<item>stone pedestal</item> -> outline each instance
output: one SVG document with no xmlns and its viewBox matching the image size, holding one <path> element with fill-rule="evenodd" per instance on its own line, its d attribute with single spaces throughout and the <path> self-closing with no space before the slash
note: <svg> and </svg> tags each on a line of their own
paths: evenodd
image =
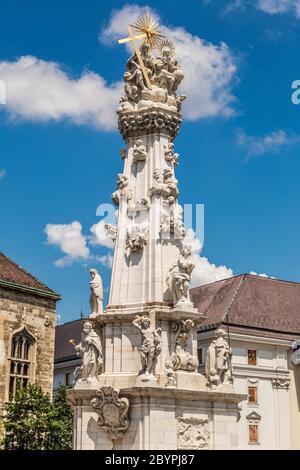
<svg viewBox="0 0 300 470">
<path fill-rule="evenodd" d="M 85 449 L 92 450 L 110 449 L 119 450 L 174 450 L 181 449 L 186 450 L 217 449 L 238 449 L 238 422 L 239 416 L 238 403 L 246 398 L 245 395 L 219 391 L 213 393 L 208 391 L 180 389 L 171 389 L 159 387 L 132 387 L 128 388 L 121 388 L 119 395 L 127 398 L 130 403 L 129 426 L 122 438 L 113 441 L 106 432 L 97 425 L 98 415 L 92 408 L 90 404 L 95 395 L 96 391 L 81 390 L 72 392 L 72 399 L 76 411 L 74 423 L 74 449 L 79 450 Z"/>
<path fill-rule="evenodd" d="M 238 433 L 239 403 L 246 399 L 245 395 L 236 394 L 232 385 L 223 383 L 217 390 L 209 389 L 204 376 L 195 371 L 174 371 L 176 385 L 170 389 L 167 385 L 168 380 L 165 371 L 165 362 L 172 357 L 175 347 L 177 331 L 173 331 L 172 325 L 182 319 L 193 319 L 195 326 L 187 344 L 187 352 L 193 356 L 197 355 L 197 326 L 203 316 L 194 309 L 178 309 L 164 308 L 147 310 L 146 306 L 142 312 L 133 308 L 126 311 L 102 314 L 98 321 L 98 327 L 102 330 L 105 347 L 105 371 L 98 378 L 98 385 L 78 382 L 68 394 L 75 409 L 74 428 L 74 448 L 79 450 L 84 449 L 144 450 L 179 449 L 238 449 Z M 91 401 L 95 398 L 97 390 L 109 387 L 119 392 L 119 397 L 129 399 L 129 426 L 119 439 L 112 439 L 107 432 L 98 423 L 99 414 L 91 405 Z M 142 315 L 148 314 L 154 327 L 161 328 L 162 349 L 155 366 L 152 377 L 145 382 L 139 374 L 141 367 L 139 351 L 141 343 L 141 335 L 131 323 L 138 312 Z"/>
</svg>

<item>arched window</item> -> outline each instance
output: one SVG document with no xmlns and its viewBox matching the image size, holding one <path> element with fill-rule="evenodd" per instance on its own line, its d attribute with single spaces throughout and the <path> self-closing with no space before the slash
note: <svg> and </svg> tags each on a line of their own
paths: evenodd
<svg viewBox="0 0 300 470">
<path fill-rule="evenodd" d="M 30 380 L 33 364 L 33 353 L 34 339 L 26 329 L 24 329 L 14 334 L 11 341 L 11 354 L 9 359 L 10 363 L 9 371 L 9 401 L 14 398 L 17 386 L 27 387 Z"/>
</svg>

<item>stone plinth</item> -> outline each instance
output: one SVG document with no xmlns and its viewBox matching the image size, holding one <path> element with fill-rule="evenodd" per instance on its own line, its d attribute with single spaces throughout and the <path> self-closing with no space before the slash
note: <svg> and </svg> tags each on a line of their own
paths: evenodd
<svg viewBox="0 0 300 470">
<path fill-rule="evenodd" d="M 168 389 L 160 387 L 131 387 L 120 389 L 120 396 L 126 397 L 130 401 L 129 427 L 122 438 L 112 441 L 107 435 L 97 424 L 98 414 L 90 407 L 90 402 L 95 395 L 92 391 L 71 392 L 72 400 L 76 410 L 75 423 L 75 447 L 78 451 L 82 449 L 99 450 L 103 449 L 126 450 L 139 450 L 216 449 L 238 449 L 238 435 L 239 403 L 248 397 L 239 394 L 219 391 L 215 392 L 178 389 Z"/>
</svg>

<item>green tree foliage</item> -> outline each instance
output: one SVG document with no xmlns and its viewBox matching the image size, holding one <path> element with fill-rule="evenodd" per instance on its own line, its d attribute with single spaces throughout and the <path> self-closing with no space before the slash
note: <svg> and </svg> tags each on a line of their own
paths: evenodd
<svg viewBox="0 0 300 470">
<path fill-rule="evenodd" d="M 30 385 L 26 388 L 17 388 L 16 395 L 14 401 L 10 402 L 7 406 L 5 415 L 3 419 L 4 431 L 4 437 L 3 446 L 5 449 L 32 450 L 64 450 L 72 448 L 72 410 L 67 402 L 66 389 L 63 385 L 60 387 L 52 403 L 48 394 L 43 393 L 41 387 L 34 385 Z"/>
</svg>

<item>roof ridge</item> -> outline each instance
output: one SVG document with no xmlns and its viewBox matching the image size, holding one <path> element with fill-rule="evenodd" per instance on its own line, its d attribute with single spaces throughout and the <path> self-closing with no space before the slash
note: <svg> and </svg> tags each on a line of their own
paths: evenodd
<svg viewBox="0 0 300 470">
<path fill-rule="evenodd" d="M 221 282 L 232 280 L 232 279 L 247 275 L 247 273 L 240 273 L 242 274 L 238 274 L 228 277 L 211 282 L 208 282 L 205 284 L 200 285 L 196 286 L 190 288 L 189 291 L 203 287 L 210 285 L 213 285 L 218 283 Z"/>
<path fill-rule="evenodd" d="M 12 264 L 19 269 L 33 280 L 38 283 L 45 288 L 45 290 L 54 294 L 56 293 L 44 283 L 28 271 L 26 270 L 16 262 L 13 260 L 8 256 L 2 252 L 0 252 L 0 256 L 3 256 L 8 262 Z M 16 282 L 12 282 L 16 285 L 24 286 L 23 285 Z M 0 279 L 1 281 L 1 277 Z"/>
<path fill-rule="evenodd" d="M 230 310 L 237 296 L 238 295 L 242 285 L 247 275 L 248 274 L 244 274 L 241 278 L 235 292 L 234 292 L 232 297 L 224 313 L 224 315 L 222 319 L 223 322 L 226 317 L 227 317 L 228 320 L 229 309 Z"/>
</svg>

